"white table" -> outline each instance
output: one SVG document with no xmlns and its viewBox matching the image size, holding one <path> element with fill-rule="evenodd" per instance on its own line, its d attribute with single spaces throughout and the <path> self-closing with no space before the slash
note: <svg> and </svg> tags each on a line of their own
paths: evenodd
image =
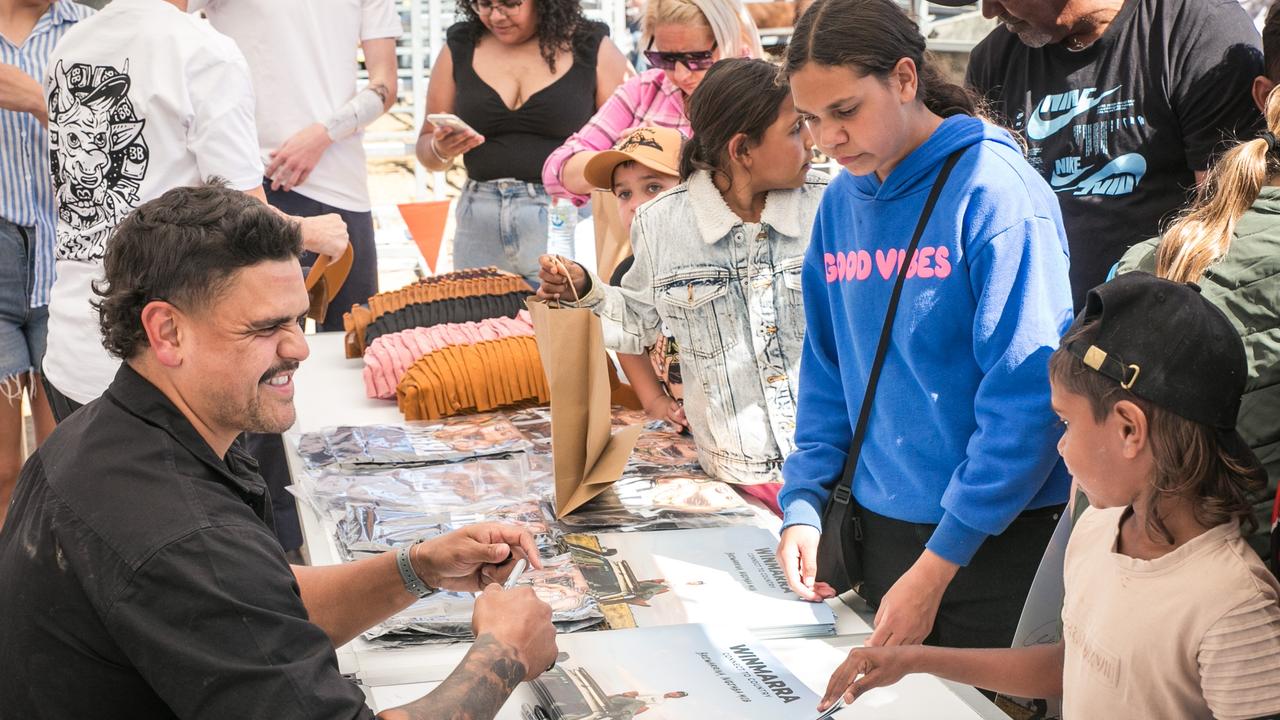
<svg viewBox="0 0 1280 720">
<path fill-rule="evenodd" d="M 923 675 L 909 675 L 894 686 L 873 690 L 834 717 L 846 720 L 972 720 L 1008 720 L 1008 716 L 973 688 Z M 816 693 L 822 695 L 831 672 L 857 640 L 850 636 L 814 640 L 774 640 L 761 643 L 782 661 L 792 673 Z M 413 682 L 395 679 L 412 676 L 416 668 L 407 663 L 396 676 L 373 675 L 364 688 L 370 706 L 377 712 L 410 703 L 438 687 L 439 682 Z M 797 709 L 796 718 L 805 714 Z"/>
<path fill-rule="evenodd" d="M 393 402 L 367 398 L 361 377 L 362 360 L 344 358 L 340 333 L 307 336 L 312 353 L 295 374 L 297 421 L 285 440 L 292 475 L 297 479 L 303 471 L 301 461 L 294 450 L 298 434 L 332 426 L 400 422 L 402 418 Z M 413 696 L 393 701 L 383 700 L 379 707 L 392 707 L 417 697 L 445 679 L 470 647 L 468 643 L 383 649 L 359 638 L 338 649 L 339 671 L 352 676 L 374 692 L 401 698 L 405 692 Z M 846 650 L 865 641 L 872 614 L 856 595 L 849 594 L 848 602 L 828 601 L 837 616 L 836 637 L 817 640 L 778 640 L 766 642 L 798 676 L 816 690 L 822 689 L 834 664 L 829 654 L 805 652 L 814 642 Z M 340 563 L 332 523 L 318 514 L 306 503 L 298 503 L 298 514 L 310 561 L 314 566 Z M 928 688 L 945 687 L 948 691 L 929 701 L 948 701 L 975 714 L 928 714 L 933 717 L 997 718 L 1005 720 L 1005 716 L 973 688 L 951 684 L 939 685 L 931 682 L 913 684 Z M 777 532 L 781 521 L 756 503 L 761 525 Z M 912 717 L 893 713 L 875 715 L 888 718 Z"/>
</svg>

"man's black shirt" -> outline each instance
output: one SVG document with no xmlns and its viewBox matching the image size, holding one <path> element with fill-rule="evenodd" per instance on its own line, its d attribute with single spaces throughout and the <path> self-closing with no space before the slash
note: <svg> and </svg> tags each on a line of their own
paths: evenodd
<svg viewBox="0 0 1280 720">
<path fill-rule="evenodd" d="M 1254 77 L 1263 73 L 1259 35 L 1236 0 L 1127 0 L 1101 38 L 1082 52 L 1072 52 L 1060 43 L 1032 49 L 1004 27 L 997 28 L 972 51 L 966 82 L 990 101 L 996 118 L 1020 134 L 1028 146 L 1028 159 L 1058 194 L 1070 246 L 1073 299 L 1078 310 L 1088 290 L 1104 281 L 1109 271 L 1129 246 L 1157 235 L 1189 200 L 1195 183 L 1194 172 L 1206 170 L 1213 156 L 1237 138 L 1249 139 L 1262 129 L 1262 118 L 1249 95 Z"/>
<path fill-rule="evenodd" d="M 220 460 L 181 412 L 160 391 L 125 364 L 106 393 L 65 420 L 24 467 L 0 540 L 0 718 L 297 718 L 372 718 L 359 690 L 339 674 L 334 650 L 326 634 L 309 621 L 295 579 L 269 526 L 271 507 L 253 461 L 236 445 Z"/>
</svg>

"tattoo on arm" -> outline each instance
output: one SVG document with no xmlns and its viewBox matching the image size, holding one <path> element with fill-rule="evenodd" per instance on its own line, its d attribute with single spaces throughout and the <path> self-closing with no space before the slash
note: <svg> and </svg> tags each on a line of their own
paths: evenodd
<svg viewBox="0 0 1280 720">
<path fill-rule="evenodd" d="M 383 717 L 410 720 L 490 720 L 494 718 L 513 690 L 524 678 L 527 669 L 516 657 L 515 650 L 487 634 L 481 634 L 459 667 L 435 690 L 417 701 L 389 712 Z"/>
<path fill-rule="evenodd" d="M 385 105 L 390 95 L 390 90 L 384 83 L 378 82 L 369 84 L 367 89 L 369 89 L 380 97 L 384 104 Z"/>
</svg>

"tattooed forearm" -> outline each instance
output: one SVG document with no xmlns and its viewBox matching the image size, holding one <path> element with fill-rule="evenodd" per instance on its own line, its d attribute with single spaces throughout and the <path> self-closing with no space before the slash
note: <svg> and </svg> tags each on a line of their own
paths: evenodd
<svg viewBox="0 0 1280 720">
<path fill-rule="evenodd" d="M 387 711 L 379 716 L 385 720 L 492 720 L 526 673 L 526 668 L 517 658 L 515 650 L 495 639 L 491 634 L 481 634 L 460 665 L 437 689 L 411 704 Z"/>
<path fill-rule="evenodd" d="M 383 82 L 372 82 L 366 87 L 381 98 L 385 106 L 391 95 L 390 89 Z"/>
</svg>

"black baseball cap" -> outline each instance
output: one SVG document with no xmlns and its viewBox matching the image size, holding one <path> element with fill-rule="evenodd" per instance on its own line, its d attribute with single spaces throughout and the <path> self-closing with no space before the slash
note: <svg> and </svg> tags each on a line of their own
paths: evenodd
<svg viewBox="0 0 1280 720">
<path fill-rule="evenodd" d="M 1133 394 L 1186 419 L 1217 429 L 1220 445 L 1245 468 L 1266 478 L 1259 460 L 1235 429 L 1247 377 L 1246 353 L 1239 334 L 1224 312 L 1204 298 L 1197 284 L 1171 282 L 1143 272 L 1131 272 L 1090 290 L 1083 309 L 1064 338 L 1063 347 L 1088 367 L 1112 379 Z M 1075 331 L 1090 321 L 1095 323 L 1087 334 L 1073 338 Z"/>
</svg>

